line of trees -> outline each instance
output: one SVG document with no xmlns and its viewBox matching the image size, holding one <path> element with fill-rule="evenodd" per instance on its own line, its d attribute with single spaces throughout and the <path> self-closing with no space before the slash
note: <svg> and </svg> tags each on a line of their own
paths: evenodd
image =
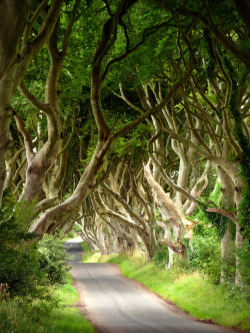
<svg viewBox="0 0 250 333">
<path fill-rule="evenodd" d="M 166 261 L 169 268 L 180 258 L 197 267 L 209 267 L 212 271 L 215 253 L 219 253 L 219 281 L 224 282 L 230 279 L 241 286 L 246 282 L 244 270 L 244 256 L 249 238 L 249 206 L 250 167 L 249 122 L 250 88 L 249 84 L 250 56 L 250 6 L 248 0 L 194 1 L 148 0 L 84 1 L 79 0 L 25 1 L 14 0 L 0 2 L 0 199 L 4 200 L 11 192 L 16 201 L 24 203 L 24 210 L 32 205 L 32 212 L 26 217 L 26 230 L 41 235 L 59 230 L 70 231 L 76 221 L 84 239 L 91 247 L 104 253 L 136 250 L 143 251 L 150 260 L 164 248 L 168 248 Z M 209 265 L 203 250 L 205 243 L 210 254 Z"/>
</svg>

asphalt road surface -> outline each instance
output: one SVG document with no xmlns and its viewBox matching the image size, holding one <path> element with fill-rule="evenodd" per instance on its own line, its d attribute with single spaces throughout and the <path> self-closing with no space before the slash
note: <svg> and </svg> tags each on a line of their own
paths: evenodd
<svg viewBox="0 0 250 333">
<path fill-rule="evenodd" d="M 117 267 L 112 264 L 81 263 L 81 237 L 65 242 L 65 245 L 68 249 L 68 253 L 74 258 L 69 262 L 73 267 L 70 271 L 74 279 L 74 283 L 79 293 L 79 301 L 78 305 L 93 324 L 98 332 L 123 333 L 149 333 L 153 332 L 172 333 L 217 333 L 234 332 L 215 325 L 200 322 L 175 307 L 149 291 L 140 284 L 123 276 Z"/>
</svg>

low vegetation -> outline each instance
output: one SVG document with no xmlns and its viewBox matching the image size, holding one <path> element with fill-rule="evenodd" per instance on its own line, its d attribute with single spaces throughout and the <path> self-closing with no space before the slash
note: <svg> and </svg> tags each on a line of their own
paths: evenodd
<svg viewBox="0 0 250 333">
<path fill-rule="evenodd" d="M 70 306 L 77 301 L 78 295 L 76 290 L 72 285 L 72 279 L 69 274 L 67 274 L 66 283 L 54 289 L 50 288 L 51 295 L 50 302 L 35 301 L 31 304 L 26 304 L 19 298 L 10 299 L 8 293 L 9 292 L 1 292 L 0 315 L 1 319 L 0 324 L 0 331 L 3 333 L 13 333 L 17 332 L 26 333 L 31 333 L 35 332 L 44 333 L 66 333 L 71 332 L 75 333 L 86 332 L 95 332 L 91 324 L 83 316 L 79 314 L 78 309 Z"/>
<path fill-rule="evenodd" d="M 243 330 L 250 330 L 250 319 L 249 321 L 250 308 L 249 301 L 246 290 L 238 288 L 231 284 L 218 285 L 201 272 L 195 271 L 188 268 L 185 262 L 181 261 L 177 262 L 173 268 L 167 270 L 162 264 L 154 262 L 149 263 L 140 255 L 126 256 L 128 255 L 108 255 L 102 256 L 97 252 L 85 254 L 83 257 L 83 262 L 111 262 L 119 265 L 122 272 L 126 277 L 137 280 L 145 285 L 151 290 L 201 320 L 211 321 L 218 324 L 228 327 L 236 327 Z"/>
<path fill-rule="evenodd" d="M 72 280 L 68 272 L 69 268 L 66 263 L 67 254 L 63 247 L 62 241 L 62 237 L 59 233 L 47 235 L 39 240 L 35 234 L 27 232 L 25 225 L 26 221 L 32 212 L 32 204 L 25 203 L 26 209 L 22 209 L 24 205 L 17 203 L 11 197 L 5 197 L 6 200 L 0 211 L 0 301 L 0 333 L 30 333 L 37 332 L 41 333 L 80 332 L 94 332 L 94 330 L 89 322 L 81 316 L 76 308 L 70 307 L 77 300 L 78 295 L 75 289 L 72 285 Z"/>
</svg>

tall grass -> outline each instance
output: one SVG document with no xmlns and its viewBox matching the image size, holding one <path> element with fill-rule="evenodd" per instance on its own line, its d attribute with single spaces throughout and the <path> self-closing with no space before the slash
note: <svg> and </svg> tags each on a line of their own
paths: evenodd
<svg viewBox="0 0 250 333">
<path fill-rule="evenodd" d="M 250 330 L 250 307 L 249 300 L 243 290 L 237 289 L 234 285 L 226 286 L 216 285 L 210 282 L 204 275 L 197 272 L 193 272 L 179 266 L 174 269 L 168 270 L 161 266 L 158 266 L 152 263 L 148 263 L 145 259 L 138 255 L 131 256 L 121 255 L 100 256 L 98 252 L 82 256 L 84 262 L 110 262 L 118 264 L 122 272 L 126 277 L 134 279 L 144 284 L 151 290 L 166 299 L 170 301 L 197 318 L 201 320 L 210 320 L 215 323 L 228 327 L 236 327 L 245 330 Z"/>
</svg>

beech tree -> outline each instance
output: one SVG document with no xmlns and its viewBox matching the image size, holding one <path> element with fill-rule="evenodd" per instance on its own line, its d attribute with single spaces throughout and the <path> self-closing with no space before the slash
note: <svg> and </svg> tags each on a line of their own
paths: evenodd
<svg viewBox="0 0 250 333">
<path fill-rule="evenodd" d="M 84 239 L 91 247 L 105 253 L 135 250 L 145 252 L 149 261 L 163 245 L 167 246 L 169 255 L 167 267 L 171 268 L 176 257 L 187 260 L 196 254 L 193 245 L 197 230 L 221 227 L 219 234 L 221 245 L 221 283 L 227 280 L 226 260 L 232 254 L 230 248 L 233 241 L 237 254 L 234 258 L 236 270 L 234 283 L 241 285 L 239 250 L 249 237 L 249 123 L 249 27 L 247 13 L 247 2 L 225 0 L 217 4 L 207 1 L 166 1 L 156 0 L 145 2 L 133 0 L 101 1 L 32 1 L 22 2 L 14 1 L 0 3 L 0 44 L 0 198 L 4 191 L 13 193 L 18 201 L 34 206 L 27 222 L 27 230 L 37 233 L 41 237 L 58 229 L 68 232 L 77 220 Z M 216 200 L 210 199 L 217 192 Z"/>
<path fill-rule="evenodd" d="M 1 150 L 0 154 L 1 158 L 0 163 L 0 198 L 2 198 L 3 189 L 6 175 L 5 158 L 8 148 L 11 143 L 9 137 L 9 131 L 10 119 L 13 113 L 13 110 L 11 105 L 14 92 L 19 87 L 32 60 L 41 50 L 49 39 L 55 27 L 62 5 L 63 1 L 53 1 L 48 8 L 46 6 L 49 1 L 44 1 L 39 4 L 31 2 L 10 1 L 12 2 L 3 1 L 1 4 L 0 22 L 2 27 L 0 40 L 1 46 L 1 57 L 0 61 L 1 65 L 0 83 L 1 97 L 1 126 Z M 39 30 L 35 29 L 35 34 L 32 30 L 42 12 L 44 16 Z M 14 22 L 10 26 L 9 22 Z"/>
</svg>

